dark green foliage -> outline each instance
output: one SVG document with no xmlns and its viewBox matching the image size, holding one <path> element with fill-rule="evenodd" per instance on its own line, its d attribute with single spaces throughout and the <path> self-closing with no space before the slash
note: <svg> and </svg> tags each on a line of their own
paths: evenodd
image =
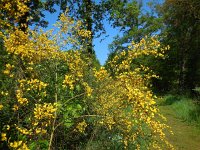
<svg viewBox="0 0 200 150">
<path fill-rule="evenodd" d="M 116 36 L 114 40 L 110 46 L 110 49 L 115 52 L 116 51 L 121 51 L 127 49 L 127 44 L 129 44 L 133 41 L 138 42 L 144 37 L 150 35 L 150 36 L 156 33 L 160 29 L 161 23 L 161 19 L 157 17 L 157 16 L 153 10 L 153 6 L 154 7 L 151 3 L 145 4 L 141 1 L 135 0 L 127 1 L 114 0 L 111 4 L 110 15 L 110 19 L 109 19 L 111 22 L 113 27 L 118 27 L 123 35 L 122 37 L 118 36 Z M 144 11 L 144 5 L 148 5 L 149 10 L 145 9 Z"/>
<path fill-rule="evenodd" d="M 171 105 L 176 102 L 181 100 L 182 97 L 177 95 L 173 95 L 169 94 L 170 95 L 166 95 L 164 98 L 164 100 L 159 104 L 162 105 Z"/>
<path fill-rule="evenodd" d="M 194 88 L 200 84 L 199 72 L 200 56 L 199 46 L 200 18 L 199 14 L 200 7 L 200 3 L 198 0 L 178 1 L 172 1 L 166 0 L 162 6 L 158 7 L 161 17 L 163 17 L 163 23 L 164 25 L 161 33 L 162 39 L 162 43 L 165 45 L 169 45 L 171 50 L 168 54 L 168 58 L 164 61 L 160 63 L 160 66 L 158 70 L 159 75 L 164 79 L 160 82 L 154 83 L 159 86 L 164 87 L 164 86 L 168 87 L 173 88 L 180 93 L 187 91 L 191 93 Z"/>
<path fill-rule="evenodd" d="M 148 57 L 141 58 L 134 62 L 133 66 L 137 66 L 137 62 L 142 62 L 153 69 L 160 77 L 160 79 L 153 79 L 153 87 L 154 91 L 158 92 L 165 93 L 169 91 L 173 91 L 180 94 L 187 92 L 187 93 L 194 94 L 193 89 L 199 86 L 200 82 L 200 53 L 199 49 L 200 29 L 200 3 L 198 0 L 180 1 L 173 1 L 167 0 L 160 4 L 154 3 L 148 3 L 150 8 L 152 8 L 151 11 L 143 10 L 143 2 L 134 0 L 132 1 L 124 1 L 114 0 L 111 6 L 110 13 L 110 19 L 113 23 L 113 27 L 118 27 L 123 35 L 124 36 L 116 36 L 113 42 L 110 46 L 111 51 L 110 55 L 108 59 L 110 60 L 119 51 L 126 50 L 131 41 L 137 42 L 146 35 L 151 36 L 155 34 L 159 34 L 161 43 L 166 46 L 168 45 L 170 46 L 170 50 L 166 55 L 165 59 L 156 60 L 152 58 Z"/>
</svg>

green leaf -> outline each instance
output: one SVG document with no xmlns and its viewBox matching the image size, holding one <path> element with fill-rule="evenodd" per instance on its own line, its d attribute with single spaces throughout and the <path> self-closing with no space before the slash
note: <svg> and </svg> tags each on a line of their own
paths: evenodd
<svg viewBox="0 0 200 150">
<path fill-rule="evenodd" d="M 74 97 L 74 95 L 73 91 L 69 91 L 69 95 L 72 97 Z"/>
<path fill-rule="evenodd" d="M 32 142 L 29 146 L 30 150 L 35 150 L 37 145 L 35 142 Z"/>
<path fill-rule="evenodd" d="M 76 87 L 75 87 L 78 92 L 82 91 L 81 90 L 81 89 L 80 85 L 76 85 Z"/>
<path fill-rule="evenodd" d="M 80 104 L 76 104 L 78 105 L 76 106 L 78 110 L 82 110 L 82 106 Z"/>
</svg>

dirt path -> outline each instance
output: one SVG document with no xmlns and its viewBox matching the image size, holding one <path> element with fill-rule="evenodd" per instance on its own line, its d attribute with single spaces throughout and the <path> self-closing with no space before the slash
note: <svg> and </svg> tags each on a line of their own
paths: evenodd
<svg viewBox="0 0 200 150">
<path fill-rule="evenodd" d="M 198 129 L 194 126 L 188 125 L 188 123 L 184 122 L 181 120 L 175 117 L 173 110 L 170 106 L 160 106 L 161 113 L 167 118 L 167 124 L 171 127 L 174 134 L 175 135 L 171 135 L 167 134 L 167 137 L 169 141 L 175 148 L 175 149 L 182 150 L 200 150 L 200 129 Z"/>
</svg>

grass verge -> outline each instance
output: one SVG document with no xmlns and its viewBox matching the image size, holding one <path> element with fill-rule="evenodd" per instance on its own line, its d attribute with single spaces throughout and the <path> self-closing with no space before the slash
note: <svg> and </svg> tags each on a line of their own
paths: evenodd
<svg viewBox="0 0 200 150">
<path fill-rule="evenodd" d="M 159 103 L 160 106 L 170 106 L 173 112 L 173 114 L 175 117 L 192 124 L 197 125 L 200 129 L 200 105 L 197 105 L 194 100 L 185 96 L 173 95 L 167 95 L 163 97 L 163 98 Z"/>
</svg>

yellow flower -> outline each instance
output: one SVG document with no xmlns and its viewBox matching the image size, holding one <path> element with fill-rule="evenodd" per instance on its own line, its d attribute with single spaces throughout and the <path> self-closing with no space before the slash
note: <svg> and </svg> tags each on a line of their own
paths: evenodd
<svg viewBox="0 0 200 150">
<path fill-rule="evenodd" d="M 15 142 L 10 142 L 10 147 L 14 148 L 18 148 L 22 143 L 22 141 L 13 141 Z"/>
<path fill-rule="evenodd" d="M 4 70 L 3 72 L 4 74 L 9 75 L 10 74 L 10 70 Z"/>
<path fill-rule="evenodd" d="M 22 146 L 23 147 L 21 147 L 17 150 L 30 150 L 26 144 L 24 142 Z"/>
<path fill-rule="evenodd" d="M 16 129 L 21 133 L 25 135 L 31 135 L 32 134 L 31 130 L 29 130 L 25 128 L 23 128 L 16 126 Z"/>
<path fill-rule="evenodd" d="M 3 106 L 4 105 L 0 104 L 0 110 L 2 110 Z"/>
<path fill-rule="evenodd" d="M 71 90 L 75 89 L 74 88 L 74 82 L 75 82 L 72 76 L 70 75 L 65 75 L 65 78 L 63 82 L 63 86 L 65 87 L 66 85 L 70 87 Z"/>
<path fill-rule="evenodd" d="M 23 94 L 21 90 L 16 90 L 16 95 L 18 103 L 22 105 L 26 105 L 28 103 L 28 99 L 26 98 L 21 97 L 23 96 Z"/>
<path fill-rule="evenodd" d="M 37 133 L 35 134 L 40 134 L 38 133 L 45 134 L 47 131 L 44 129 L 40 128 L 36 128 L 35 132 Z"/>
<path fill-rule="evenodd" d="M 87 123 L 84 121 L 86 120 L 83 121 L 79 123 L 78 124 L 76 127 L 79 132 L 83 133 L 84 132 L 86 127 L 87 127 Z"/>
<path fill-rule="evenodd" d="M 17 111 L 19 108 L 16 104 L 14 104 L 12 110 Z"/>
<path fill-rule="evenodd" d="M 10 126 L 8 125 L 6 125 L 6 130 L 10 130 Z"/>
<path fill-rule="evenodd" d="M 6 133 L 1 133 L 1 141 L 6 141 L 7 140 Z"/>
<path fill-rule="evenodd" d="M 14 74 L 12 74 L 8 75 L 12 78 L 14 77 Z"/>
<path fill-rule="evenodd" d="M 9 70 L 10 70 L 15 66 L 8 64 L 6 64 L 6 68 Z"/>
<path fill-rule="evenodd" d="M 56 112 L 57 108 L 57 103 L 52 104 L 50 103 L 45 103 L 43 104 L 35 104 L 34 113 L 34 115 L 35 119 L 39 120 L 44 119 L 50 119 L 54 118 L 54 113 Z"/>
<path fill-rule="evenodd" d="M 83 85 L 85 88 L 86 93 L 88 97 L 90 97 L 93 91 L 93 89 L 85 82 L 83 82 Z"/>
</svg>

